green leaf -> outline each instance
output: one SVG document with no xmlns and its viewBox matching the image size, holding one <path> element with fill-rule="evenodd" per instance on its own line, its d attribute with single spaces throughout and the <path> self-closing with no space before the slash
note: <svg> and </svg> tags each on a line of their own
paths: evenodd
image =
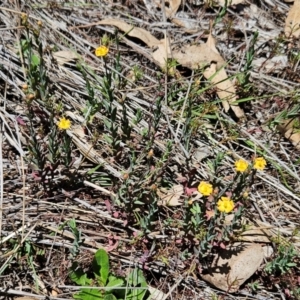
<svg viewBox="0 0 300 300">
<path fill-rule="evenodd" d="M 74 295 L 74 299 L 85 300 L 103 300 L 105 299 L 100 291 L 96 289 L 81 289 L 80 292 Z"/>
<path fill-rule="evenodd" d="M 112 294 L 108 294 L 104 296 L 104 300 L 117 300 L 117 298 Z"/>
<path fill-rule="evenodd" d="M 142 271 L 139 269 L 134 269 L 129 275 L 128 279 L 128 283 L 133 287 L 141 286 L 146 288 L 147 287 L 147 283 L 144 276 L 143 275 Z M 130 294 L 127 294 L 127 299 L 138 300 L 142 300 L 147 292 L 147 289 L 133 289 Z"/>
<path fill-rule="evenodd" d="M 37 66 L 40 65 L 40 58 L 38 56 L 34 55 L 32 55 L 31 59 L 31 63 L 33 66 Z"/>
<path fill-rule="evenodd" d="M 288 268 L 289 267 L 293 267 L 297 265 L 296 263 L 287 263 Z"/>
<path fill-rule="evenodd" d="M 109 273 L 109 258 L 107 252 L 103 249 L 99 249 L 95 254 L 95 256 L 92 264 L 95 275 L 100 275 L 100 280 L 102 285 L 105 286 L 106 286 L 107 281 Z"/>
<path fill-rule="evenodd" d="M 117 278 L 113 276 L 111 276 L 109 277 L 109 281 L 106 286 L 107 287 L 119 287 L 123 286 L 124 282 L 124 280 L 120 278 Z"/>
<path fill-rule="evenodd" d="M 100 165 L 98 165 L 95 167 L 91 169 L 86 173 L 89 175 L 91 175 L 95 173 L 99 168 L 103 166 L 101 163 Z"/>
<path fill-rule="evenodd" d="M 131 285 L 135 287 L 140 284 L 145 283 L 146 281 L 141 270 L 137 269 L 134 269 L 129 275 L 128 281 L 130 284 Z"/>
<path fill-rule="evenodd" d="M 74 262 L 70 270 L 71 271 L 69 276 L 72 281 L 77 284 L 81 286 L 83 286 L 90 285 L 92 281 L 91 279 L 87 278 L 87 274 L 85 274 L 81 268 L 78 268 L 78 264 Z"/>
<path fill-rule="evenodd" d="M 135 203 L 133 204 L 140 205 L 145 205 L 145 203 L 141 201 L 137 200 L 133 202 Z"/>
</svg>

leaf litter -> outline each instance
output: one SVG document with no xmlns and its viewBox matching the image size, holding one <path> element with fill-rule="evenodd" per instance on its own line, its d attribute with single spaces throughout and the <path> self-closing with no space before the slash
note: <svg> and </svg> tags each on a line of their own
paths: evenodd
<svg viewBox="0 0 300 300">
<path fill-rule="evenodd" d="M 208 37 L 206 44 L 198 45 L 186 45 L 180 48 L 180 50 L 171 50 L 172 42 L 168 43 L 168 39 L 158 40 L 149 32 L 144 29 L 137 28 L 119 20 L 107 19 L 98 22 L 97 24 L 108 25 L 112 25 L 117 27 L 128 35 L 142 40 L 147 46 L 153 50 L 151 54 L 155 63 L 159 65 L 162 69 L 166 69 L 166 63 L 169 58 L 174 58 L 181 65 L 195 70 L 196 69 L 202 68 L 208 65 L 208 69 L 204 71 L 203 75 L 213 83 L 216 85 L 218 95 L 222 102 L 224 108 L 226 112 L 231 108 L 239 119 L 244 116 L 243 110 L 236 105 L 231 104 L 237 100 L 235 88 L 233 84 L 228 77 L 224 68 L 225 62 L 219 53 L 215 46 L 215 41 L 210 33 Z"/>
<path fill-rule="evenodd" d="M 168 1 L 168 7 L 160 7 L 160 11 L 165 13 L 170 22 L 167 28 L 171 39 L 155 38 L 161 35 L 156 32 L 151 35 L 148 23 L 137 16 L 127 18 L 139 7 L 133 6 L 128 11 L 125 5 L 115 14 L 109 1 L 104 4 L 101 1 L 83 9 L 75 6 L 66 10 L 55 6 L 42 8 L 38 11 L 29 2 L 25 7 L 35 19 L 44 19 L 44 26 L 40 38 L 58 47 L 62 51 L 68 47 L 74 49 L 84 57 L 91 67 L 103 71 L 103 66 L 92 56 L 90 50 L 95 48 L 104 32 L 111 32 L 110 26 L 118 27 L 123 33 L 124 41 L 127 36 L 137 38 L 147 45 L 148 49 L 140 47 L 145 58 L 151 58 L 160 69 L 165 70 L 166 60 L 174 58 L 183 66 L 192 70 L 203 69 L 203 76 L 214 85 L 225 112 L 231 108 L 239 119 L 246 117 L 259 134 L 252 133 L 251 142 L 257 146 L 256 150 L 261 152 L 262 146 L 269 145 L 264 151 L 273 151 L 273 155 L 285 166 L 290 166 L 295 149 L 287 144 L 288 139 L 298 148 L 298 138 L 291 138 L 297 131 L 297 122 L 291 126 L 290 118 L 282 121 L 283 126 L 282 133 L 286 140 L 270 137 L 261 129 L 260 119 L 253 117 L 252 112 L 263 111 L 266 119 L 276 109 L 282 109 L 282 104 L 288 100 L 300 80 L 293 75 L 299 71 L 297 63 L 293 66 L 295 71 L 292 76 L 288 74 L 290 62 L 284 63 L 276 73 L 271 70 L 276 68 L 276 60 L 272 55 L 272 41 L 283 31 L 290 40 L 289 43 L 294 43 L 293 38 L 297 38 L 297 27 L 299 23 L 297 1 L 292 5 L 289 13 L 286 5 L 278 3 L 278 11 L 288 16 L 285 25 L 271 16 L 268 20 L 272 20 L 273 31 L 265 30 L 270 25 L 262 22 L 263 18 L 255 19 L 255 15 L 250 17 L 241 10 L 235 10 L 236 3 L 228 2 L 231 6 L 228 13 L 233 22 L 231 30 L 227 36 L 218 25 L 213 32 L 218 42 L 218 51 L 211 32 L 206 36 L 206 44 L 201 37 L 205 31 L 211 30 L 209 18 L 204 6 L 196 1 L 189 3 L 181 3 L 177 1 Z M 18 157 L 13 155 L 16 148 L 21 155 L 25 144 L 15 137 L 10 127 L 15 125 L 15 132 L 24 134 L 12 120 L 15 110 L 14 97 L 23 98 L 21 88 L 8 88 L 6 111 L 1 108 L 1 119 L 5 121 L 5 135 L 3 160 L 5 172 L 5 191 L 8 196 L 4 199 L 3 208 L 9 218 L 2 218 L 4 234 L 9 233 L 11 226 L 19 226 L 21 207 L 14 203 L 15 199 L 24 199 L 26 219 L 33 221 L 41 219 L 40 234 L 46 233 L 49 239 L 37 240 L 33 231 L 25 229 L 29 240 L 39 243 L 47 250 L 48 244 L 64 251 L 66 243 L 65 236 L 72 240 L 72 234 L 64 235 L 59 229 L 59 220 L 75 218 L 84 224 L 81 228 L 87 240 L 84 246 L 92 252 L 98 247 L 105 247 L 110 240 L 108 236 L 104 242 L 95 242 L 95 235 L 102 239 L 105 234 L 97 225 L 100 219 L 103 227 L 108 226 L 126 241 L 127 235 L 120 226 L 126 222 L 126 215 L 120 214 L 112 204 L 111 209 L 115 218 L 106 211 L 105 201 L 111 203 L 108 196 L 114 192 L 102 187 L 98 190 L 90 184 L 88 189 L 82 189 L 81 198 L 67 199 L 70 203 L 45 198 L 39 199 L 40 191 L 27 189 L 12 190 L 9 185 L 12 179 L 16 182 L 22 182 L 21 173 L 23 166 Z M 264 216 L 269 219 L 261 227 L 273 228 L 273 239 L 278 231 L 291 239 L 299 246 L 299 239 L 293 235 L 294 229 L 299 225 L 297 217 L 293 219 L 294 212 L 299 210 L 297 194 L 299 190 L 297 183 L 290 179 L 288 184 L 294 187 L 296 193 L 292 193 L 278 178 L 280 173 L 258 173 L 262 188 L 255 187 L 256 192 L 251 200 L 258 208 L 250 210 L 259 217 Z M 113 178 L 122 181 L 124 171 L 119 162 L 107 156 L 105 141 L 100 138 L 96 142 L 92 140 L 90 132 L 83 130 L 85 124 L 69 111 L 69 115 L 80 127 L 74 126 L 69 133 L 84 159 L 80 161 L 80 172 L 85 172 L 95 165 L 101 166 Z M 251 108 L 236 104 L 240 94 L 239 87 L 228 78 L 234 64 L 237 70 L 241 70 L 250 34 L 239 39 L 233 34 L 237 31 L 243 32 L 244 27 L 246 34 L 260 30 L 256 57 L 271 61 L 272 65 L 265 74 L 259 64 L 251 69 L 251 79 L 259 92 L 251 103 Z M 84 106 L 86 91 L 82 83 L 82 77 L 70 67 L 67 75 L 47 58 L 46 63 L 58 89 L 56 95 L 68 109 L 80 115 Z M 14 41 L 13 31 L 9 31 L 14 14 L 11 10 L 0 9 L 1 21 L 5 26 L 5 51 L 0 47 L 0 57 L 4 64 L 7 75 L 1 71 L 0 76 L 3 81 L 14 87 L 13 78 L 23 78 L 22 70 L 16 55 L 15 46 L 9 41 Z M 219 151 L 256 154 L 244 144 L 241 148 L 235 137 L 228 136 L 226 129 L 234 120 L 229 121 L 204 134 L 210 139 L 201 138 L 202 147 L 206 147 L 206 152 L 216 155 Z M 173 186 L 168 189 L 160 188 L 158 192 L 161 204 L 167 208 L 166 212 L 173 208 L 181 208 L 184 204 L 184 187 L 173 182 Z M 151 96 L 139 86 L 133 86 L 137 91 L 127 94 L 131 102 L 128 107 L 129 112 L 134 116 L 136 106 L 146 113 L 151 106 Z M 208 289 L 207 297 L 217 291 L 187 274 L 185 284 L 198 290 L 193 295 L 193 299 L 205 299 L 205 293 Z M 200 16 L 204 16 L 196 27 L 198 31 L 197 37 L 184 36 L 188 30 L 188 26 L 172 29 L 180 13 L 184 13 L 187 24 L 191 24 Z M 179 249 L 174 246 L 175 241 L 170 233 L 166 238 L 169 242 L 165 250 L 172 247 L 177 250 L 170 255 L 170 263 L 161 273 L 180 281 L 178 267 L 172 267 L 171 261 Z M 141 254 L 137 253 L 135 257 L 120 259 L 120 255 L 116 249 L 111 253 L 113 260 L 134 266 Z M 62 264 L 62 257 L 57 252 L 52 258 L 51 266 L 58 271 L 68 272 Z M 197 167 L 199 176 L 207 178 L 209 174 L 201 160 L 192 156 L 191 160 Z M 58 59 L 57 64 L 74 63 L 76 58 L 68 51 L 61 54 L 62 60 Z M 179 151 L 172 159 L 172 163 L 184 169 L 184 154 Z M 144 68 L 149 81 L 158 84 L 152 70 Z M 260 294 L 260 299 L 273 299 L 277 295 L 265 291 Z M 154 142 L 158 150 L 166 150 L 164 141 L 158 139 Z M 241 119 L 237 125 L 241 133 L 248 130 L 247 125 Z M 146 266 L 154 272 L 158 269 L 160 260 Z M 126 68 L 132 65 L 132 57 L 125 54 Z M 270 1 L 264 1 L 263 7 L 269 7 L 264 13 L 270 16 Z M 95 28 L 89 32 L 81 28 L 89 26 L 91 19 Z M 295 164 L 285 170 L 297 172 L 299 167 Z M 27 121 L 24 112 L 18 110 L 18 117 Z M 32 279 L 23 278 L 23 284 L 30 286 Z M 247 135 L 241 135 L 238 141 L 251 140 Z M 167 128 L 168 124 L 163 117 L 160 128 Z M 181 211 L 176 210 L 172 216 L 175 221 Z M 239 297 L 245 297 L 244 290 L 237 290 Z M 139 13 L 144 17 L 148 17 L 147 12 L 146 8 Z M 267 101 L 257 95 L 270 94 Z M 176 113 L 169 107 L 165 109 L 171 115 Z M 274 90 L 284 91 L 278 96 L 273 94 Z M 211 11 L 216 18 L 217 9 L 211 7 Z M 51 235 L 52 231 L 59 233 L 54 240 Z M 94 120 L 101 120 L 101 114 L 97 114 Z M 211 217 L 213 211 L 207 211 L 207 218 Z M 28 191 L 25 198 L 21 198 L 23 191 Z M 136 134 L 143 128 L 135 126 Z M 93 234 L 88 233 L 88 226 L 92 227 Z M 240 260 L 245 263 L 251 255 Z M 64 195 L 71 195 L 73 191 L 69 193 L 63 190 Z M 102 21 L 98 22 L 100 9 Z M 28 180 L 28 185 L 35 186 L 32 182 Z M 134 236 L 138 232 L 133 227 Z M 195 154 L 200 148 L 195 147 Z M 228 166 L 233 161 L 227 160 Z M 131 249 L 128 243 L 126 250 Z M 240 273 L 232 276 L 240 277 Z M 72 90 L 74 83 L 77 88 Z M 153 7 L 159 6 L 154 2 Z M 56 273 L 63 277 L 63 273 Z M 15 164 L 11 163 L 13 157 Z M 68 16 L 63 15 L 68 11 Z M 64 208 L 63 212 L 58 209 Z M 161 238 L 159 233 L 157 239 Z"/>
</svg>

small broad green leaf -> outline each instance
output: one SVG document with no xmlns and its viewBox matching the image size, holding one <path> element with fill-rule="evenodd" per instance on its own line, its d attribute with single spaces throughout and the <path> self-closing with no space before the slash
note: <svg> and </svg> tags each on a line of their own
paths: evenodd
<svg viewBox="0 0 300 300">
<path fill-rule="evenodd" d="M 104 296 L 104 300 L 117 300 L 117 298 L 112 294 L 108 294 Z"/>
<path fill-rule="evenodd" d="M 296 263 L 287 263 L 288 268 L 289 267 L 293 267 L 297 265 Z"/>
<path fill-rule="evenodd" d="M 106 141 L 110 144 L 112 144 L 112 140 L 113 141 L 109 136 L 104 134 L 102 137 L 103 137 L 105 141 Z M 103 120 L 105 124 L 105 122 L 107 121 Z M 111 126 L 109 125 L 110 123 L 106 126 Z"/>
<path fill-rule="evenodd" d="M 95 289 L 81 289 L 80 292 L 74 295 L 74 299 L 83 300 L 104 300 L 104 298 L 102 294 L 99 290 Z"/>
<path fill-rule="evenodd" d="M 74 263 L 71 268 L 71 271 L 69 276 L 72 281 L 77 284 L 81 286 L 83 286 L 90 285 L 92 281 L 91 279 L 87 278 L 87 273 L 86 275 L 80 267 L 79 269 L 77 263 Z"/>
<path fill-rule="evenodd" d="M 106 286 L 107 287 L 120 287 L 124 284 L 124 280 L 120 278 L 114 278 L 116 277 L 112 278 L 110 276 L 109 281 Z"/>
<path fill-rule="evenodd" d="M 32 55 L 31 60 L 31 64 L 34 66 L 38 66 L 40 63 L 40 58 L 38 56 L 34 55 Z"/>
<path fill-rule="evenodd" d="M 94 272 L 96 276 L 100 276 L 100 284 L 104 286 L 106 286 L 107 281 L 109 273 L 109 258 L 107 252 L 103 249 L 99 249 L 95 254 L 92 264 Z"/>
</svg>

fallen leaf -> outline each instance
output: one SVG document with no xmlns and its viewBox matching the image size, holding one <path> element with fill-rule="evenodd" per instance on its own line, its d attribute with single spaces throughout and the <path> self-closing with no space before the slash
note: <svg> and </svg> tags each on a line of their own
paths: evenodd
<svg viewBox="0 0 300 300">
<path fill-rule="evenodd" d="M 222 102 L 224 108 L 226 112 L 231 108 L 239 119 L 244 116 L 243 110 L 237 105 L 231 104 L 237 100 L 235 88 L 232 82 L 228 77 L 224 68 L 225 63 L 215 46 L 215 41 L 210 33 L 206 44 L 196 45 L 186 45 L 179 50 L 171 51 L 171 45 L 167 39 L 158 40 L 149 32 L 147 30 L 130 25 L 123 21 L 114 19 L 105 19 L 94 24 L 108 25 L 112 25 L 117 27 L 128 35 L 139 39 L 145 43 L 149 47 L 153 49 L 152 56 L 154 62 L 160 66 L 164 71 L 167 59 L 172 56 L 180 64 L 191 69 L 197 69 L 207 67 L 209 68 L 205 70 L 204 75 L 207 79 L 210 78 L 217 88 L 217 93 Z"/>
<path fill-rule="evenodd" d="M 151 33 L 144 29 L 140 28 L 130 25 L 123 21 L 114 19 L 106 19 L 96 23 L 96 24 L 109 25 L 115 26 L 122 30 L 126 35 L 137 38 L 144 42 L 147 46 L 153 49 L 152 56 L 156 64 L 158 64 L 163 70 L 166 65 L 167 58 L 171 56 L 171 52 L 170 45 L 168 41 L 164 39 L 160 40 L 156 39 Z"/>
<path fill-rule="evenodd" d="M 168 3 L 169 5 L 164 7 L 160 4 L 163 2 L 159 1 L 156 2 L 157 6 L 161 8 L 161 9 L 165 9 L 166 14 L 167 18 L 169 18 L 175 15 L 181 3 L 181 0 L 165 0 L 165 4 Z"/>
<path fill-rule="evenodd" d="M 53 56 L 57 61 L 59 65 L 62 65 L 76 59 L 78 59 L 78 57 L 75 52 L 69 51 L 58 51 L 53 53 Z"/>
<path fill-rule="evenodd" d="M 298 38 L 300 35 L 300 0 L 295 0 L 293 5 L 290 9 L 286 19 L 284 32 L 285 30 L 285 35 L 288 37 L 292 36 Z"/>
<path fill-rule="evenodd" d="M 187 45 L 180 50 L 173 51 L 173 57 L 177 60 L 179 64 L 192 69 L 196 69 L 200 68 L 207 67 L 203 74 L 205 78 L 210 80 L 213 84 L 214 83 L 217 89 L 217 93 L 222 102 L 225 111 L 227 112 L 229 110 L 230 106 L 238 118 L 245 116 L 243 110 L 237 105 L 230 104 L 237 100 L 236 91 L 234 85 L 228 77 L 226 72 L 224 68 L 225 62 L 222 57 L 217 50 L 215 45 L 215 41 L 210 33 L 206 44 L 196 45 Z"/>
<path fill-rule="evenodd" d="M 237 105 L 231 104 L 237 100 L 235 87 L 231 80 L 228 77 L 224 65 L 220 68 L 217 69 L 217 63 L 212 62 L 209 68 L 203 73 L 204 77 L 208 79 L 211 78 L 211 82 L 215 84 L 217 88 L 218 97 L 222 100 L 222 104 L 226 113 L 229 109 L 229 105 L 239 119 L 244 116 L 244 111 Z M 216 48 L 216 44 L 215 40 L 210 32 L 206 45 L 209 49 L 216 54 L 220 55 Z"/>
<path fill-rule="evenodd" d="M 223 99 L 222 104 L 224 108 L 225 111 L 228 112 L 230 108 L 228 101 L 232 100 L 232 98 L 235 98 L 235 94 L 228 94 L 228 89 L 226 92 L 226 88 L 228 84 L 228 82 L 226 85 L 226 81 L 222 81 L 224 78 L 224 76 L 228 77 L 227 76 L 225 71 L 224 68 L 217 70 L 217 65 L 216 63 L 212 63 L 204 72 L 203 74 L 206 79 L 208 79 L 217 86 L 217 93 L 220 99 Z M 231 85 L 229 82 L 229 89 Z"/>
<path fill-rule="evenodd" d="M 249 243 L 235 243 L 226 249 L 220 250 L 218 254 L 215 258 L 212 264 L 208 269 L 206 274 L 201 274 L 202 278 L 222 290 L 230 293 L 238 291 L 239 287 L 249 278 L 254 274 L 261 264 L 264 257 L 264 253 L 262 248 L 259 244 Z"/>
<path fill-rule="evenodd" d="M 114 19 L 105 19 L 103 20 L 98 22 L 95 24 L 104 25 L 111 25 L 117 27 L 127 35 L 133 37 L 137 38 L 143 41 L 147 46 L 152 47 L 157 46 L 160 42 L 160 41 L 154 37 L 151 33 L 144 29 L 136 27 L 133 25 L 128 24 L 125 22 L 120 20 Z"/>
<path fill-rule="evenodd" d="M 158 202 L 159 205 L 173 206 L 177 206 L 182 205 L 182 201 L 179 201 L 184 192 L 184 189 L 182 185 L 175 185 L 170 189 L 164 189 L 166 188 L 157 189 L 157 194 L 160 199 Z"/>
<path fill-rule="evenodd" d="M 188 45 L 188 44 L 177 50 L 172 51 L 173 58 L 177 60 L 181 65 L 191 69 L 197 69 L 202 68 L 206 66 L 209 66 L 211 62 L 216 62 L 219 68 L 220 67 L 225 63 L 223 59 L 218 53 L 212 52 L 206 44 L 194 45 Z"/>
<path fill-rule="evenodd" d="M 300 133 L 298 128 L 294 128 L 299 122 L 300 121 L 295 118 L 295 119 L 289 119 L 285 121 L 282 125 L 278 125 L 277 127 L 281 134 L 291 142 L 296 148 L 296 149 L 300 150 Z"/>
<path fill-rule="evenodd" d="M 152 56 L 155 61 L 163 70 L 167 68 L 166 67 L 167 58 L 171 57 L 171 49 L 168 40 L 162 39 L 157 46 L 155 51 L 152 54 Z"/>
</svg>

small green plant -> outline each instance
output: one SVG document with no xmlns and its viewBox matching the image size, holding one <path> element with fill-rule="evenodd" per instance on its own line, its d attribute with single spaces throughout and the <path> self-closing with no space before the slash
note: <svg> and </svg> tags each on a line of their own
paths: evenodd
<svg viewBox="0 0 300 300">
<path fill-rule="evenodd" d="M 244 72 L 238 75 L 238 77 L 237 77 L 241 86 L 244 91 L 249 91 L 252 85 L 251 86 L 250 79 L 250 72 L 252 68 L 252 63 L 254 58 L 255 50 L 255 46 L 258 39 L 258 32 L 255 32 L 250 43 L 248 50 L 246 54 L 246 62 L 244 66 Z"/>
<path fill-rule="evenodd" d="M 141 78 L 142 80 L 143 75 L 144 75 L 142 70 L 141 69 L 138 65 L 136 65 L 132 67 L 133 77 L 133 81 L 135 82 L 140 80 Z"/>
<path fill-rule="evenodd" d="M 255 282 L 250 283 L 249 282 L 247 286 L 251 289 L 252 293 L 257 293 L 258 290 L 262 288 L 262 287 L 258 281 L 253 281 Z"/>
<path fill-rule="evenodd" d="M 225 0 L 224 5 L 218 13 L 216 19 L 215 17 L 214 26 L 220 22 L 221 22 L 225 15 L 226 15 L 228 6 L 229 5 L 231 4 L 231 0 Z"/>
<path fill-rule="evenodd" d="M 70 120 L 60 116 L 62 108 L 62 104 L 57 102 L 54 96 L 55 92 L 55 86 L 51 84 L 48 76 L 48 72 L 44 58 L 45 50 L 40 35 L 43 28 L 42 22 L 38 21 L 36 25 L 31 25 L 28 21 L 28 16 L 22 13 L 21 22 L 25 29 L 25 38 L 21 40 L 21 55 L 24 60 L 24 66 L 26 73 L 26 83 L 22 88 L 26 96 L 25 101 L 27 117 L 28 117 L 27 130 L 29 136 L 28 143 L 29 154 L 27 158 L 34 167 L 33 176 L 42 183 L 44 190 L 52 190 L 53 180 L 47 180 L 45 176 L 54 178 L 56 169 L 62 164 L 66 167 L 70 167 L 72 160 L 71 156 L 72 144 L 72 140 L 66 131 L 70 128 L 71 124 Z"/>
<path fill-rule="evenodd" d="M 81 232 L 77 227 L 75 219 L 72 219 L 68 221 L 68 224 L 73 235 L 74 235 L 74 239 L 73 246 L 70 250 L 71 257 L 74 258 L 79 254 L 79 250 L 80 246 L 81 245 L 83 241 L 81 237 Z"/>
<path fill-rule="evenodd" d="M 277 274 L 284 274 L 288 272 L 294 267 L 296 266 L 295 259 L 300 256 L 299 255 L 293 245 L 291 244 L 289 245 L 281 244 L 278 246 L 278 250 L 277 257 L 270 262 L 269 261 L 265 267 L 265 270 L 267 273 L 276 275 Z"/>
<path fill-rule="evenodd" d="M 97 299 L 110 300 L 125 299 L 140 300 L 145 299 L 147 291 L 147 283 L 141 271 L 137 269 L 134 269 L 127 278 L 113 275 L 110 271 L 109 257 L 107 253 L 104 249 L 99 249 L 95 254 L 92 264 L 92 279 L 80 268 L 77 263 L 74 263 L 70 271 L 70 279 L 75 283 L 81 286 L 86 286 L 86 288 L 82 288 L 79 292 L 74 295 L 74 299 L 83 300 L 92 300 Z"/>
<path fill-rule="evenodd" d="M 186 203 L 185 218 L 183 223 L 183 227 L 187 240 L 192 237 L 197 246 L 195 248 L 200 256 L 202 258 L 210 254 L 213 247 L 217 247 L 226 248 L 226 245 L 232 241 L 237 239 L 237 232 L 242 228 L 241 219 L 247 205 L 247 197 L 245 197 L 247 190 L 252 183 L 257 170 L 263 170 L 266 165 L 266 160 L 262 157 L 255 158 L 252 165 L 242 159 L 236 160 L 234 165 L 236 173 L 232 177 L 232 179 L 223 185 L 219 178 L 221 163 L 225 154 L 219 153 L 214 160 L 207 162 L 215 179 L 210 183 L 202 180 L 198 186 L 198 190 L 203 196 L 200 202 L 189 199 Z M 226 217 L 230 212 L 232 216 L 230 219 Z"/>
</svg>

